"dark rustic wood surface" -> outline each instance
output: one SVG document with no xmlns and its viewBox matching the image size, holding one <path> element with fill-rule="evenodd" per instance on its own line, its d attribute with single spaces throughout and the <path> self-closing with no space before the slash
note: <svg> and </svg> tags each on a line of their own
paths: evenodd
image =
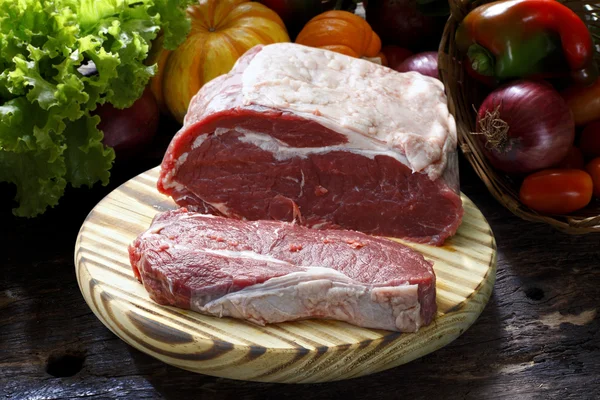
<svg viewBox="0 0 600 400">
<path fill-rule="evenodd" d="M 78 230 L 87 214 L 99 200 L 122 182 L 158 164 L 173 128 L 165 127 L 154 148 L 142 159 L 130 162 L 120 161 L 115 165 L 110 186 L 68 191 L 58 207 L 35 219 L 18 219 L 10 214 L 12 187 L 0 184 L 0 399 L 101 399 L 108 398 L 139 399 L 154 398 L 177 399 L 307 399 L 317 398 L 422 399 L 600 399 L 600 327 L 598 311 L 600 300 L 600 235 L 572 236 L 560 233 L 547 226 L 522 221 L 503 209 L 486 191 L 467 163 L 461 161 L 462 190 L 478 205 L 490 223 L 498 243 L 498 275 L 493 295 L 481 316 L 469 330 L 445 348 L 405 365 L 363 378 L 324 384 L 298 385 L 269 384 L 235 381 L 196 374 L 173 368 L 128 346 L 103 326 L 86 305 L 77 286 L 73 262 L 73 251 Z"/>
</svg>

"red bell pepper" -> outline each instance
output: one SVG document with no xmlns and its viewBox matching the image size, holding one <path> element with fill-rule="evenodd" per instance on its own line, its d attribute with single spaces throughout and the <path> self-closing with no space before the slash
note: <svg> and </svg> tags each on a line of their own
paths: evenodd
<svg viewBox="0 0 600 400">
<path fill-rule="evenodd" d="M 455 36 L 457 48 L 466 55 L 467 61 L 482 81 L 488 81 L 492 78 L 498 82 L 513 78 L 554 77 L 568 73 L 575 82 L 586 85 L 595 81 L 598 76 L 598 69 L 593 59 L 594 48 L 591 35 L 586 25 L 575 12 L 556 0 L 507 0 L 493 2 L 476 7 L 466 16 L 457 29 Z"/>
</svg>

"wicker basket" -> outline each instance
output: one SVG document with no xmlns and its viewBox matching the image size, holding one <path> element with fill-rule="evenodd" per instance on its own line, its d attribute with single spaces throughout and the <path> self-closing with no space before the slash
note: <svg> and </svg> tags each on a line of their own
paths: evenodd
<svg viewBox="0 0 600 400">
<path fill-rule="evenodd" d="M 586 208 L 566 216 L 552 216 L 542 215 L 522 204 L 519 199 L 519 190 L 521 182 L 493 168 L 481 152 L 478 144 L 471 132 L 475 132 L 476 112 L 474 108 L 478 108 L 487 95 L 491 90 L 467 75 L 460 60 L 462 59 L 454 43 L 455 31 L 459 23 L 472 9 L 487 1 L 450 0 L 451 15 L 447 23 L 440 43 L 438 60 L 440 77 L 445 87 L 448 98 L 449 109 L 456 119 L 460 149 L 493 196 L 510 211 L 524 220 L 547 223 L 561 231 L 572 234 L 581 234 L 595 232 L 600 232 L 600 201 L 594 199 Z M 596 43 L 600 43 L 600 20 L 594 18 L 592 14 L 600 15 L 600 3 L 589 3 L 571 0 L 561 1 L 577 13 L 588 25 Z M 595 60 L 600 62 L 600 52 L 596 45 Z"/>
</svg>

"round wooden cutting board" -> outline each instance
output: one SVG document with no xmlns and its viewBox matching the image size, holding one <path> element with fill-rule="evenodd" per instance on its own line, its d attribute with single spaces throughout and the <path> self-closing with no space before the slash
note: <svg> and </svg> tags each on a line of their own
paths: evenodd
<svg viewBox="0 0 600 400">
<path fill-rule="evenodd" d="M 457 234 L 441 248 L 404 242 L 422 253 L 433 262 L 437 278 L 437 302 L 439 311 L 435 320 L 418 332 L 408 334 L 361 328 L 342 322 L 326 320 L 309 320 L 277 324 L 261 327 L 245 321 L 226 318 L 221 319 L 154 303 L 134 276 L 129 261 L 127 247 L 137 235 L 148 228 L 155 213 L 176 208 L 175 202 L 155 190 L 158 171 L 157 167 L 130 180 L 105 197 L 90 213 L 81 228 L 75 247 L 75 263 L 78 282 L 84 298 L 97 317 L 113 332 L 131 346 L 176 367 L 208 375 L 250 381 L 299 383 L 333 381 L 367 375 L 406 363 L 443 347 L 458 337 L 478 318 L 490 297 L 496 276 L 496 249 L 494 236 L 484 217 L 471 201 L 463 195 L 465 216 Z"/>
</svg>

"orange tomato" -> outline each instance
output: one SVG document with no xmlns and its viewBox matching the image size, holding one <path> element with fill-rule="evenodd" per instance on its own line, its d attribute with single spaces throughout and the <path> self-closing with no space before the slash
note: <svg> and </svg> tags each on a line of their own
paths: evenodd
<svg viewBox="0 0 600 400">
<path fill-rule="evenodd" d="M 526 177 L 523 182 L 520 189 L 520 199 L 523 204 L 536 211 L 546 214 L 568 214 L 585 207 L 589 204 L 592 198 L 593 186 L 593 182 L 591 176 L 586 171 L 574 169 L 547 169 L 532 174 Z"/>
<path fill-rule="evenodd" d="M 560 93 L 573 113 L 574 120 L 577 126 L 583 126 L 595 120 L 600 119 L 600 78 L 593 84 L 588 86 L 574 85 L 569 87 Z"/>
<path fill-rule="evenodd" d="M 579 142 L 579 146 L 587 158 L 591 158 L 595 157 L 600 156 L 600 119 L 586 125 L 583 130 Z"/>
<path fill-rule="evenodd" d="M 245 0 L 204 0 L 187 7 L 187 14 L 191 21 L 191 30 L 186 39 L 178 48 L 172 51 L 163 48 L 161 38 L 156 39 L 152 46 L 148 59 L 149 64 L 156 63 L 158 67 L 157 73 L 151 80 L 151 89 L 162 111 L 166 111 L 182 123 L 191 99 L 204 84 L 219 76 L 229 72 L 238 58 L 255 45 L 290 41 L 285 25 L 276 13 L 261 3 Z"/>
<path fill-rule="evenodd" d="M 381 41 L 379 37 L 372 29 L 368 22 L 359 16 L 350 12 L 341 10 L 331 10 L 318 15 L 311 19 L 303 28 L 296 38 L 296 43 L 307 46 L 325 49 L 357 58 L 363 57 L 370 58 L 377 57 L 381 50 Z"/>
<path fill-rule="evenodd" d="M 566 156 L 559 163 L 555 165 L 555 168 L 568 169 L 584 169 L 585 163 L 582 151 L 578 147 L 572 146 Z"/>
<path fill-rule="evenodd" d="M 600 198 L 600 157 L 596 157 L 586 165 L 586 170 L 590 175 L 592 179 L 593 183 L 593 196 Z"/>
</svg>

